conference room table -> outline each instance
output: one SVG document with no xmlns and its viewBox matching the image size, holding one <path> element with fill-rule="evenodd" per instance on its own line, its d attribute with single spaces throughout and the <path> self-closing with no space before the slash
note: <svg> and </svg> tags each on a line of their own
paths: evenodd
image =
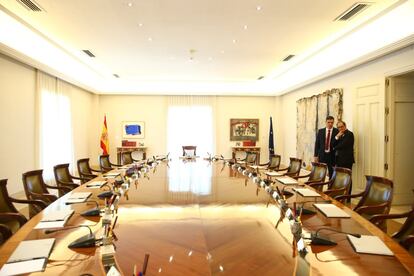
<svg viewBox="0 0 414 276">
<path fill-rule="evenodd" d="M 307 255 L 298 254 L 294 246 L 289 223 L 286 218 L 275 228 L 280 216 L 280 209 L 273 201 L 267 206 L 270 197 L 268 193 L 222 161 L 210 162 L 201 159 L 195 161 L 173 160 L 167 163 L 162 162 L 132 184 L 127 194 L 120 198 L 117 224 L 114 230 L 117 237 L 115 241 L 117 266 L 123 275 L 132 275 L 135 264 L 140 271 L 146 254 L 150 254 L 146 275 L 409 275 L 414 273 L 414 258 L 397 243 L 356 213 L 337 202 L 332 201 L 352 217 L 347 219 L 329 218 L 318 212 L 312 215 L 302 215 L 301 219 L 304 231 L 314 232 L 323 226 L 347 232 L 379 236 L 396 256 L 357 254 L 344 234 L 327 232 L 326 236 L 337 242 L 337 246 L 323 246 L 307 245 Z M 69 220 L 67 226 L 90 225 L 93 232 L 99 233 L 102 228 L 99 217 L 81 217 L 80 212 L 95 206 L 88 204 L 65 205 L 64 201 L 70 195 L 64 195 L 29 221 L 0 248 L 0 265 L 4 264 L 21 240 L 55 238 L 56 242 L 44 271 L 32 275 L 105 275 L 100 256 L 101 247 L 78 249 L 69 249 L 68 244 L 89 232 L 84 227 L 48 234 L 43 230 L 32 229 L 51 210 L 74 209 L 75 213 Z M 96 198 L 104 189 L 90 189 L 82 185 L 75 190 L 79 192 L 92 191 L 91 200 L 96 200 L 102 205 L 103 201 Z M 326 196 L 314 198 L 304 206 L 311 209 L 313 202 L 328 200 Z M 309 200 L 294 194 L 288 201 L 304 202 Z"/>
</svg>

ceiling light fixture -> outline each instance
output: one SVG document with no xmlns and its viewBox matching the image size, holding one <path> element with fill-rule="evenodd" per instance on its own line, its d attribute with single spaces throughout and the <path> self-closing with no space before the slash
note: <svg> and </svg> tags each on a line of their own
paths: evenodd
<svg viewBox="0 0 414 276">
<path fill-rule="evenodd" d="M 148 40 L 149 41 L 151 42 L 152 41 L 152 37 L 149 37 Z"/>
<path fill-rule="evenodd" d="M 128 4 L 129 7 L 132 7 L 133 5 L 130 1 Z"/>
<path fill-rule="evenodd" d="M 336 18 L 335 17 L 334 21 L 346 21 L 350 19 L 358 14 L 371 5 L 371 3 L 369 2 L 358 2 L 352 5 L 352 6 L 342 13 Z"/>
<path fill-rule="evenodd" d="M 248 29 L 248 25 L 244 25 L 243 29 L 244 27 L 244 30 L 246 30 Z"/>
<path fill-rule="evenodd" d="M 119 75 L 118 74 L 114 74 L 112 75 L 116 78 L 119 78 Z"/>
<path fill-rule="evenodd" d="M 235 43 L 237 42 L 236 39 L 233 39 L 232 42 Z"/>
<path fill-rule="evenodd" d="M 143 25 L 143 23 L 139 23 L 138 26 L 138 27 L 142 27 Z"/>
<path fill-rule="evenodd" d="M 259 6 L 256 7 L 256 10 L 259 11 L 263 8 L 259 5 Z"/>
</svg>

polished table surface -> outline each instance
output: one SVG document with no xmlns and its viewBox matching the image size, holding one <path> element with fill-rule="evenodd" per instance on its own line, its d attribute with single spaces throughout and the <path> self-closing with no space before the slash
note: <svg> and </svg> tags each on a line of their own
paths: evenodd
<svg viewBox="0 0 414 276">
<path fill-rule="evenodd" d="M 115 241 L 117 264 L 124 275 L 132 275 L 134 263 L 141 268 L 146 253 L 150 254 L 147 275 L 311 275 L 408 275 L 414 273 L 414 260 L 407 252 L 390 238 L 351 210 L 335 202 L 351 215 L 352 219 L 329 219 L 321 214 L 302 216 L 303 230 L 314 231 L 323 226 L 354 233 L 376 235 L 383 239 L 396 256 L 380 256 L 355 253 L 344 234 L 326 232 L 326 235 L 337 242 L 337 246 L 308 246 L 309 253 L 303 258 L 296 253 L 292 246 L 292 237 L 288 221 L 284 220 L 276 230 L 275 225 L 280 215 L 278 207 L 273 203 L 266 207 L 270 195 L 262 189 L 258 189 L 254 183 L 221 162 L 210 163 L 206 161 L 186 162 L 174 160 L 167 165 L 162 163 L 150 171 L 146 177 L 139 178 L 137 183 L 131 186 L 127 197 L 121 197 L 118 215 L 118 223 L 114 231 L 119 240 Z M 100 248 L 80 249 L 70 249 L 66 246 L 77 238 L 88 233 L 84 227 L 46 235 L 44 231 L 32 229 L 46 212 L 55 209 L 73 208 L 76 212 L 68 222 L 68 226 L 72 225 L 89 224 L 94 232 L 99 232 L 101 227 L 100 220 L 81 217 L 79 213 L 94 206 L 88 204 L 64 205 L 64 196 L 31 220 L 0 249 L 0 263 L 4 264 L 19 242 L 23 240 L 54 237 L 56 242 L 45 271 L 41 275 L 100 275 L 105 274 L 100 259 Z M 92 200 L 103 190 L 80 187 L 76 191 L 89 191 L 93 193 Z M 295 195 L 289 201 L 306 201 L 302 197 Z M 312 202 L 305 205 L 311 209 Z"/>
</svg>

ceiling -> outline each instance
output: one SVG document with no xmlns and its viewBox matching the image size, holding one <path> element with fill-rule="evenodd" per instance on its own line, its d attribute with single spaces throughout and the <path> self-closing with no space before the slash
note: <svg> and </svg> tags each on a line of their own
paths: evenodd
<svg viewBox="0 0 414 276">
<path fill-rule="evenodd" d="M 36 34 L 67 57 L 57 64 L 45 61 L 47 57 L 41 58 L 40 54 L 31 54 L 19 46 L 0 40 L 0 51 L 96 93 L 125 94 L 193 94 L 236 95 L 276 95 L 288 92 L 340 67 L 331 68 L 313 76 L 283 85 L 280 76 L 301 66 L 303 62 L 314 56 L 354 30 L 360 28 L 405 2 L 393 0 L 370 1 L 371 5 L 347 21 L 334 21 L 338 16 L 354 4 L 356 0 L 242 0 L 153 0 L 149 1 L 139 0 L 35 0 L 43 11 L 39 12 L 29 11 L 16 0 L 0 0 L 0 10 Z M 94 59 L 88 56 L 81 50 L 88 50 L 95 54 Z M 291 54 L 296 56 L 288 61 L 282 59 Z M 72 62 L 77 69 L 68 70 Z M 44 48 L 33 42 L 33 48 Z"/>
</svg>

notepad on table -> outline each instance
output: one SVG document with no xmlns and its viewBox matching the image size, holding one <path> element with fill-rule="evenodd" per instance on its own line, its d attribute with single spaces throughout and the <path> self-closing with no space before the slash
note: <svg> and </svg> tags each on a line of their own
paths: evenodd
<svg viewBox="0 0 414 276">
<path fill-rule="evenodd" d="M 34 228 L 35 229 L 51 229 L 64 227 L 66 223 L 73 214 L 75 210 L 61 210 L 57 211 L 51 211 L 47 213 L 45 213 L 42 219 Z"/>
<path fill-rule="evenodd" d="M 375 236 L 363 235 L 359 238 L 349 235 L 347 235 L 347 237 L 355 251 L 358 253 L 364 253 L 369 254 L 382 255 L 393 256 L 394 254 L 385 244 L 379 237 Z"/>
<path fill-rule="evenodd" d="M 75 193 L 72 193 L 66 201 L 67 205 L 69 203 L 79 203 L 84 202 L 90 197 L 91 193 L 92 192 L 79 192 Z"/>
<path fill-rule="evenodd" d="M 266 169 L 267 167 L 268 166 L 254 165 L 249 166 L 253 169 Z"/>
<path fill-rule="evenodd" d="M 265 175 L 270 176 L 282 176 L 282 174 L 278 172 L 272 171 L 268 171 L 264 172 Z"/>
<path fill-rule="evenodd" d="M 293 190 L 299 194 L 304 197 L 320 197 L 320 194 L 313 190 L 306 188 L 293 188 Z"/>
<path fill-rule="evenodd" d="M 114 178 L 118 176 L 119 174 L 120 176 L 120 172 L 119 171 L 115 171 L 113 172 L 108 172 L 104 174 L 103 175 L 104 178 Z"/>
<path fill-rule="evenodd" d="M 317 209 L 327 217 L 330 218 L 350 218 L 350 215 L 335 205 L 333 204 L 319 204 L 315 203 L 317 204 L 313 204 Z"/>
<path fill-rule="evenodd" d="M 44 271 L 48 259 L 52 250 L 55 241 L 54 237 L 49 239 L 44 239 L 23 241 L 19 244 L 10 257 L 5 265 L 1 268 L 0 275 L 16 275 L 40 271 Z"/>
<path fill-rule="evenodd" d="M 280 176 L 282 177 L 277 177 L 276 180 L 283 184 L 288 185 L 293 185 L 298 184 L 300 183 L 296 180 L 290 177 L 286 176 Z"/>
<path fill-rule="evenodd" d="M 86 187 L 91 188 L 100 188 L 108 182 L 104 180 L 100 181 L 93 181 L 89 183 L 86 184 Z"/>
</svg>

